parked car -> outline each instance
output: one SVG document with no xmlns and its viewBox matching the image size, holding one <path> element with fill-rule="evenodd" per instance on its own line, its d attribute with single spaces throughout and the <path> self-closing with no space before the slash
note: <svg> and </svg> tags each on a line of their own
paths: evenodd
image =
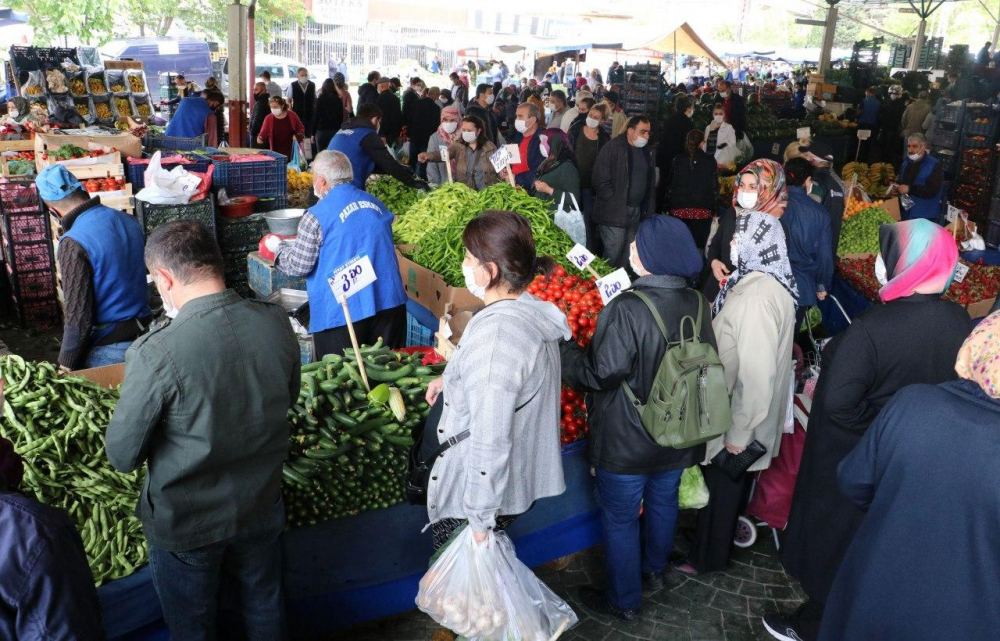
<svg viewBox="0 0 1000 641">
<path fill-rule="evenodd" d="M 149 38 L 130 38 L 113 40 L 100 49 L 103 54 L 117 60 L 137 60 L 143 63 L 149 90 L 154 102 L 159 100 L 159 80 L 161 72 L 180 73 L 200 86 L 204 86 L 207 79 L 213 75 L 213 65 L 208 44 L 203 40 L 166 38 Z"/>
<path fill-rule="evenodd" d="M 300 62 L 287 58 L 257 53 L 255 57 L 255 76 L 253 80 L 259 79 L 262 73 L 266 70 L 270 72 L 272 81 L 276 82 L 281 87 L 283 91 L 287 90 L 288 84 L 296 79 L 298 68 L 307 66 Z M 314 73 L 315 67 L 310 70 L 310 79 L 318 85 L 325 76 L 319 77 Z"/>
</svg>

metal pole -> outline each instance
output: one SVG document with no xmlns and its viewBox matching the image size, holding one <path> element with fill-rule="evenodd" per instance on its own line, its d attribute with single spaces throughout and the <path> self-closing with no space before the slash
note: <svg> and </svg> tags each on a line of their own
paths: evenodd
<svg viewBox="0 0 1000 641">
<path fill-rule="evenodd" d="M 678 78 L 677 63 L 677 47 L 676 28 L 673 34 L 673 54 L 674 76 L 674 84 L 676 85 L 678 83 L 677 76 Z"/>
<path fill-rule="evenodd" d="M 919 66 L 919 58 L 921 51 L 925 34 L 926 26 L 926 17 L 922 16 L 918 27 L 910 60 L 907 67 L 909 71 L 917 71 Z"/>
<path fill-rule="evenodd" d="M 818 74 L 825 74 L 831 64 L 832 52 L 838 15 L 837 0 L 833 0 L 828 5 L 820 56 Z"/>
<path fill-rule="evenodd" d="M 998 12 L 998 18 L 997 23 L 994 30 L 992 41 L 993 44 L 992 49 L 994 53 L 997 49 L 997 42 L 1000 37 L 1000 12 Z"/>
</svg>

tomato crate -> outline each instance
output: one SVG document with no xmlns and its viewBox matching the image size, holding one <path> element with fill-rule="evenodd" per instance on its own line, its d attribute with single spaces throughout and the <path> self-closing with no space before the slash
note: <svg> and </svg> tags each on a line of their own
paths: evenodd
<svg viewBox="0 0 1000 641">
<path fill-rule="evenodd" d="M 213 187 L 224 188 L 228 196 L 253 195 L 262 198 L 274 198 L 277 208 L 283 208 L 287 203 L 287 158 L 283 155 L 267 150 L 257 150 L 258 154 L 273 158 L 273 160 L 262 161 L 237 162 L 230 160 L 213 159 L 214 170 L 212 179 Z"/>
<path fill-rule="evenodd" d="M 8 270 L 17 275 L 27 272 L 44 271 L 52 272 L 54 268 L 54 261 L 52 248 L 49 241 L 37 243 L 31 243 L 16 245 L 4 242 L 3 247 L 6 260 L 8 264 Z"/>
<path fill-rule="evenodd" d="M 36 271 L 9 275 L 14 291 L 15 301 L 25 301 L 51 298 L 56 296 L 56 288 L 55 275 L 53 271 Z"/>
<path fill-rule="evenodd" d="M 0 214 L 9 214 L 27 212 L 42 212 L 42 203 L 33 179 L 27 178 L 7 177 L 9 178 L 0 178 Z"/>
<path fill-rule="evenodd" d="M 985 136 L 991 140 L 995 138 L 998 120 L 994 117 L 978 118 L 981 122 L 976 122 L 977 118 L 975 118 L 970 114 L 966 116 L 963 131 L 965 135 L 980 135 Z M 986 123 L 981 121 L 986 119 Z"/>
<path fill-rule="evenodd" d="M 47 215 L 40 211 L 35 213 L 23 213 L 3 215 L 0 231 L 7 242 L 14 245 L 29 243 L 47 242 L 49 232 L 47 220 Z"/>
<path fill-rule="evenodd" d="M 17 304 L 17 312 L 20 325 L 25 328 L 31 328 L 48 329 L 59 326 L 61 322 L 61 311 L 58 299 L 54 297 L 50 299 L 22 301 Z"/>
<path fill-rule="evenodd" d="M 188 163 L 176 162 L 163 162 L 161 159 L 161 166 L 168 171 L 173 169 L 179 166 L 183 167 L 186 171 L 193 172 L 205 173 L 213 162 L 207 157 L 198 154 L 186 153 L 184 155 L 187 159 L 193 161 Z M 128 158 L 125 165 L 127 182 L 131 183 L 136 191 L 145 187 L 144 174 L 149 165 L 148 163 L 132 162 L 136 159 Z M 163 157 L 169 155 L 167 152 L 162 152 Z"/>
<path fill-rule="evenodd" d="M 167 205 L 155 205 L 136 199 L 136 215 L 147 237 L 154 229 L 167 223 L 182 220 L 194 220 L 202 223 L 214 233 L 216 233 L 215 203 L 213 195 L 209 195 L 204 199 L 183 204 Z"/>
</svg>

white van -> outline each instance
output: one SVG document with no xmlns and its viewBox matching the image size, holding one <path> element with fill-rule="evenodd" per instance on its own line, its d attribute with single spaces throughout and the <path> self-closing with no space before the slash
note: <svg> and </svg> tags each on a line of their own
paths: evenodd
<svg viewBox="0 0 1000 641">
<path fill-rule="evenodd" d="M 281 87 L 283 92 L 287 89 L 288 85 L 297 78 L 297 70 L 305 65 L 292 59 L 259 53 L 255 55 L 255 76 L 251 82 L 255 82 L 265 70 L 271 74 L 271 80 L 275 82 Z M 314 73 L 310 70 L 310 79 L 319 84 Z"/>
</svg>

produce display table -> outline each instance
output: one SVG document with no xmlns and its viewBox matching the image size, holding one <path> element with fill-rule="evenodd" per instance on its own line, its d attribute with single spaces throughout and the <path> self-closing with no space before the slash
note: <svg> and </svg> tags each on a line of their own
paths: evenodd
<svg viewBox="0 0 1000 641">
<path fill-rule="evenodd" d="M 421 531 L 427 524 L 426 508 L 404 504 L 291 531 L 282 538 L 284 581 L 292 638 L 308 638 L 412 609 L 419 581 L 426 570 L 432 547 L 430 530 Z M 579 442 L 563 447 L 563 462 L 567 491 L 560 496 L 541 500 L 509 529 L 520 558 L 529 568 L 590 547 L 601 541 L 600 525 L 584 443 Z M 105 584 L 98 589 L 106 632 L 111 639 L 167 639 L 161 620 L 161 614 L 148 566 L 129 577 Z"/>
</svg>

